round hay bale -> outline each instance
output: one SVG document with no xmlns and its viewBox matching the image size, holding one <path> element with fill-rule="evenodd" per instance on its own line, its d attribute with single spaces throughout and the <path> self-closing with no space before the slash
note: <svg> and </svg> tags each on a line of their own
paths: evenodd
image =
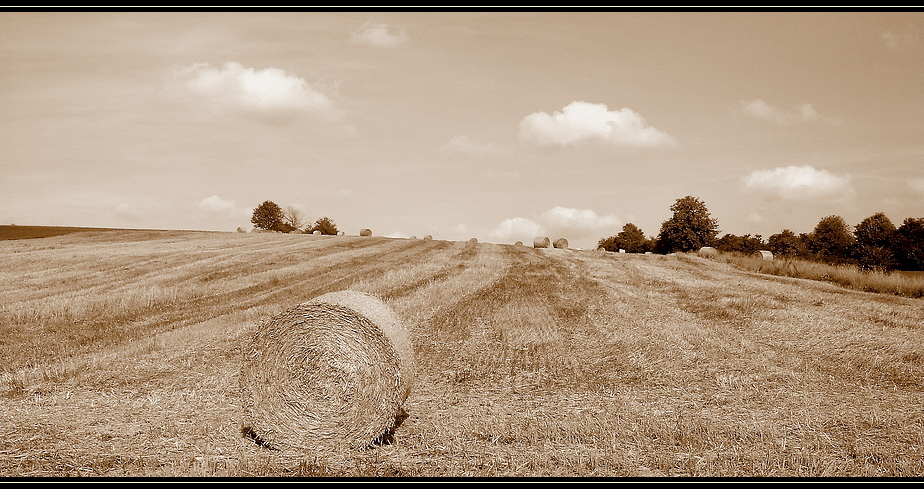
<svg viewBox="0 0 924 489">
<path fill-rule="evenodd" d="M 534 248 L 547 248 L 551 245 L 549 237 L 535 237 L 533 243 Z"/>
<path fill-rule="evenodd" d="M 760 250 L 755 253 L 755 255 L 767 261 L 772 261 L 774 258 L 772 252 L 765 250 Z"/>
<path fill-rule="evenodd" d="M 409 394 L 413 378 L 413 350 L 407 329 L 389 307 L 376 297 L 355 291 L 341 291 L 327 294 L 296 306 L 260 324 L 245 352 L 241 373 L 241 388 L 243 412 L 242 431 L 258 443 L 280 450 L 328 450 L 332 448 L 362 449 L 378 441 L 387 440 L 406 416 L 403 406 Z"/>
<path fill-rule="evenodd" d="M 564 238 L 560 238 L 556 240 L 555 240 L 553 244 L 554 248 L 561 249 L 567 249 L 568 247 L 568 241 Z"/>
<path fill-rule="evenodd" d="M 474 237 L 469 240 L 469 243 L 476 243 L 478 242 L 477 238 L 474 238 Z"/>
<path fill-rule="evenodd" d="M 322 234 L 320 230 L 315 230 L 311 233 L 314 235 L 320 235 Z"/>
<path fill-rule="evenodd" d="M 431 235 L 426 235 L 422 238 L 425 240 L 431 240 L 433 239 Z"/>
<path fill-rule="evenodd" d="M 515 244 L 515 246 L 523 246 L 523 242 L 521 241 L 516 241 Z"/>
<path fill-rule="evenodd" d="M 236 232 L 241 233 L 247 233 L 247 232 L 244 228 L 240 227 L 238 227 L 236 231 Z"/>
<path fill-rule="evenodd" d="M 712 257 L 718 255 L 719 251 L 715 248 L 706 246 L 708 247 L 703 247 L 698 251 L 698 255 L 702 257 Z"/>
<path fill-rule="evenodd" d="M 338 231 L 337 234 L 337 236 L 344 236 L 345 234 L 345 232 L 343 231 Z"/>
<path fill-rule="evenodd" d="M 366 228 L 360 231 L 360 236 L 372 236 L 372 232 L 370 229 Z"/>
</svg>

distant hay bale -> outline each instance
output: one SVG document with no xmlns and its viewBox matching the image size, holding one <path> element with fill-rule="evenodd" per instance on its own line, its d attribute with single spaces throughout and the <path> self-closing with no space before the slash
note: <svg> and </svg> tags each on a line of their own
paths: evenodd
<svg viewBox="0 0 924 489">
<path fill-rule="evenodd" d="M 626 253 L 626 250 L 624 249 L 619 249 L 618 252 L 621 253 Z"/>
<path fill-rule="evenodd" d="M 771 261 L 774 259 L 772 252 L 765 250 L 760 250 L 755 253 L 756 256 L 760 257 L 764 260 Z"/>
<path fill-rule="evenodd" d="M 568 247 L 568 241 L 564 238 L 560 238 L 556 240 L 555 240 L 553 244 L 554 248 L 561 249 L 567 249 Z"/>
<path fill-rule="evenodd" d="M 240 227 L 238 227 L 236 231 L 236 232 L 241 233 L 247 233 L 247 232 L 244 228 Z"/>
<path fill-rule="evenodd" d="M 478 242 L 477 238 L 474 238 L 474 237 L 469 240 L 469 243 L 476 243 Z"/>
<path fill-rule="evenodd" d="M 242 431 L 258 443 L 281 450 L 327 450 L 333 448 L 361 449 L 392 436 L 394 430 L 406 416 L 403 407 L 408 397 L 414 375 L 413 350 L 407 329 L 387 305 L 374 296 L 354 291 L 341 291 L 327 294 L 296 306 L 262 323 L 251 338 L 241 369 Z"/>
<path fill-rule="evenodd" d="M 345 234 L 345 232 L 343 231 L 338 231 L 337 234 L 337 236 L 344 236 Z"/>
<path fill-rule="evenodd" d="M 698 251 L 698 255 L 702 257 L 712 257 L 718 255 L 718 250 L 713 247 L 707 247 L 703 247 Z"/>
<path fill-rule="evenodd" d="M 372 232 L 370 229 L 366 228 L 365 228 L 360 231 L 360 236 L 372 236 Z"/>
<path fill-rule="evenodd" d="M 516 241 L 515 244 L 515 246 L 523 246 L 523 242 L 521 241 Z"/>
<path fill-rule="evenodd" d="M 549 237 L 536 237 L 533 241 L 534 248 L 547 248 L 551 245 Z"/>
<path fill-rule="evenodd" d="M 322 234 L 320 230 L 315 230 L 311 233 L 314 235 L 320 235 Z"/>
<path fill-rule="evenodd" d="M 431 240 L 433 239 L 431 235 L 426 235 L 422 238 L 425 240 Z"/>
<path fill-rule="evenodd" d="M 415 240 L 417 239 L 417 236 L 411 236 L 410 239 Z"/>
</svg>

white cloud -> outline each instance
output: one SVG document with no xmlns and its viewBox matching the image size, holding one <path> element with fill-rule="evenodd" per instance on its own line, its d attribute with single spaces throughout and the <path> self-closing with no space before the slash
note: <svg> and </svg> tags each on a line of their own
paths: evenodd
<svg viewBox="0 0 924 489">
<path fill-rule="evenodd" d="M 667 146 L 673 145 L 677 142 L 673 137 L 649 125 L 643 117 L 629 108 L 610 111 L 605 104 L 597 104 L 575 101 L 551 115 L 543 112 L 536 112 L 521 119 L 521 137 L 534 141 L 542 145 L 567 145 L 592 140 L 599 140 L 618 145 L 644 147 Z"/>
<path fill-rule="evenodd" d="M 356 32 L 352 33 L 351 40 L 354 44 L 361 44 L 376 47 L 392 48 L 404 43 L 408 40 L 408 36 L 404 30 L 401 31 L 397 34 L 392 34 L 385 23 L 375 24 L 367 22 L 362 26 Z"/>
<path fill-rule="evenodd" d="M 775 197 L 785 200 L 805 200 L 823 198 L 833 199 L 849 197 L 855 194 L 851 185 L 852 176 L 848 174 L 844 175 L 835 175 L 826 170 L 818 170 L 809 165 L 780 167 L 766 170 L 757 170 L 742 179 L 746 190 L 767 196 Z"/>
<path fill-rule="evenodd" d="M 336 117 L 338 112 L 330 98 L 301 78 L 276 68 L 268 68 L 260 70 L 244 67 L 236 62 L 228 62 L 218 69 L 206 63 L 195 64 L 177 71 L 175 75 L 185 89 L 206 103 L 209 107 L 217 112 L 242 112 L 267 118 L 274 121 L 286 121 L 300 114 L 310 113 Z"/>
<path fill-rule="evenodd" d="M 761 99 L 755 99 L 753 100 L 740 100 L 741 108 L 743 113 L 756 118 L 770 121 L 779 124 L 792 124 L 800 122 L 809 122 L 822 121 L 828 123 L 837 123 L 836 119 L 829 117 L 822 117 L 812 105 L 807 103 L 796 105 L 791 109 L 781 109 L 771 105 Z"/>
<path fill-rule="evenodd" d="M 203 199 L 196 205 L 202 210 L 211 213 L 218 213 L 233 214 L 237 212 L 237 207 L 235 201 L 231 199 L 224 199 L 217 195 L 213 195 Z"/>
<path fill-rule="evenodd" d="M 532 243 L 532 239 L 538 236 L 547 236 L 553 240 L 562 237 L 566 238 L 572 247 L 591 247 L 602 237 L 614 234 L 619 230 L 624 223 L 614 215 L 598 215 L 595 211 L 588 209 L 579 209 L 558 206 L 545 211 L 535 219 L 520 217 L 508 218 L 503 221 L 493 230 L 489 234 L 489 239 L 498 242 L 507 242 L 522 241 L 527 244 Z"/>
</svg>

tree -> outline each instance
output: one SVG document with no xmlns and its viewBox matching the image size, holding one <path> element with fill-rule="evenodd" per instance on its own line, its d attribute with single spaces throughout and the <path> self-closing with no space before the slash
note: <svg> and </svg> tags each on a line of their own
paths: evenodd
<svg viewBox="0 0 924 489">
<path fill-rule="evenodd" d="M 731 252 L 749 255 L 753 254 L 759 250 L 765 249 L 763 240 L 760 235 L 752 236 L 749 234 L 742 236 L 737 236 L 733 234 L 726 234 L 715 241 L 715 248 L 726 253 Z"/>
<path fill-rule="evenodd" d="M 290 205 L 285 208 L 283 212 L 283 222 L 293 230 L 301 230 L 305 224 L 303 215 L 300 210 Z"/>
<path fill-rule="evenodd" d="M 789 229 L 785 229 L 779 233 L 772 235 L 768 238 L 767 245 L 769 249 L 775 256 L 788 257 L 795 257 L 803 254 L 802 248 L 802 240 Z"/>
<path fill-rule="evenodd" d="M 924 271 L 924 218 L 909 218 L 904 219 L 902 224 L 896 231 L 892 249 L 899 269 L 909 271 Z"/>
<path fill-rule="evenodd" d="M 283 211 L 277 204 L 271 201 L 265 201 L 254 209 L 251 220 L 255 227 L 260 229 L 276 231 L 282 231 L 284 220 Z"/>
<path fill-rule="evenodd" d="M 818 259 L 833 263 L 842 263 L 848 261 L 849 251 L 855 240 L 846 222 L 840 216 L 832 215 L 821 219 L 807 239 L 810 251 L 815 254 Z"/>
<path fill-rule="evenodd" d="M 878 213 L 861 221 L 854 229 L 855 244 L 851 253 L 856 260 L 859 267 L 863 269 L 874 270 L 890 270 L 895 268 L 897 264 L 892 249 L 896 228 L 884 213 Z"/>
<path fill-rule="evenodd" d="M 713 244 L 719 232 L 717 220 L 711 217 L 704 202 L 693 196 L 687 196 L 677 200 L 670 208 L 673 213 L 671 218 L 663 222 L 657 239 L 659 251 L 663 253 L 693 251 Z"/>
<path fill-rule="evenodd" d="M 335 235 L 338 233 L 338 229 L 336 225 L 332 220 L 327 217 L 322 217 L 315 222 L 308 232 L 312 233 L 315 231 L 320 231 L 324 235 Z"/>
<path fill-rule="evenodd" d="M 650 250 L 650 242 L 645 236 L 643 231 L 635 225 L 631 223 L 627 223 L 617 235 L 602 239 L 598 243 L 598 248 L 602 248 L 608 251 L 614 252 L 622 249 L 629 253 L 643 253 Z"/>
</svg>

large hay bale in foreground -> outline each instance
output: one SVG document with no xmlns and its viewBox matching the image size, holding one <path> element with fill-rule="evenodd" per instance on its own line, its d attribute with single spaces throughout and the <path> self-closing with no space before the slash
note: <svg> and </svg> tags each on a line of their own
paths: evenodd
<svg viewBox="0 0 924 489">
<path fill-rule="evenodd" d="M 241 389 L 243 410 L 242 431 L 259 443 L 281 450 L 329 450 L 333 448 L 362 449 L 379 440 L 387 440 L 405 416 L 403 408 L 413 380 L 413 351 L 407 329 L 389 307 L 374 296 L 354 291 L 341 291 L 327 294 L 298 305 L 260 325 L 246 350 L 241 372 Z"/>
<path fill-rule="evenodd" d="M 533 243 L 534 248 L 547 248 L 551 245 L 550 240 L 548 237 L 535 237 Z"/>
<path fill-rule="evenodd" d="M 564 238 L 560 238 L 556 240 L 555 240 L 553 244 L 554 248 L 561 249 L 567 249 L 568 247 L 568 241 Z"/>
<path fill-rule="evenodd" d="M 360 231 L 360 236 L 372 236 L 372 232 L 370 229 L 366 228 Z"/>
</svg>

